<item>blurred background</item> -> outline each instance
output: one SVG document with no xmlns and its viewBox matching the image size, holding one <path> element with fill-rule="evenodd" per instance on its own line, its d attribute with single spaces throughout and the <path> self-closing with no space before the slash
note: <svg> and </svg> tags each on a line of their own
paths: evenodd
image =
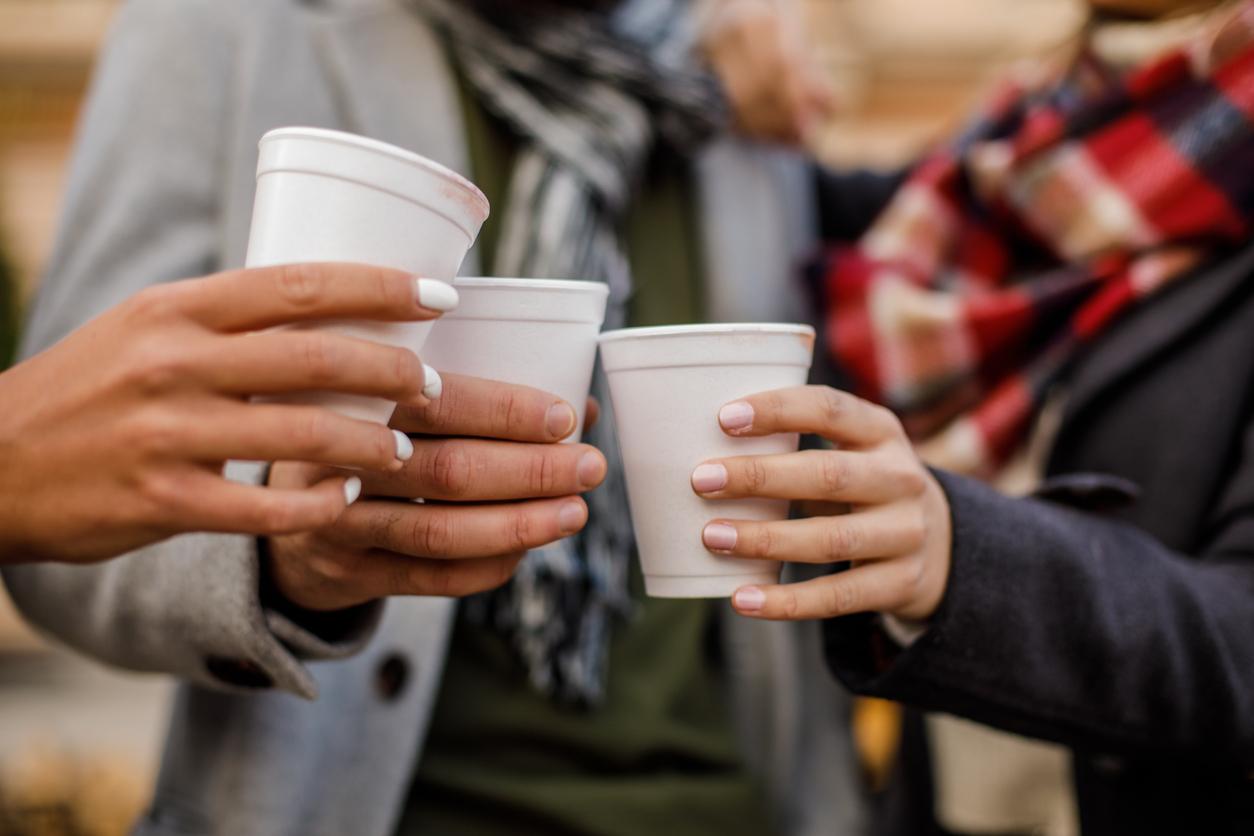
<svg viewBox="0 0 1254 836">
<path fill-rule="evenodd" d="M 788 6 L 821 67 L 832 76 L 842 111 L 821 134 L 813 151 L 832 165 L 889 167 L 903 163 L 962 114 L 992 75 L 1010 63 L 1055 49 L 1077 31 L 1083 13 L 1077 0 L 775 0 Z M 157 757 L 170 685 L 157 679 L 111 673 L 56 649 L 24 628 L 0 593 L 0 834 L 122 834 L 146 799 Z M 10 275 L 19 306 L 34 292 L 52 243 L 76 115 L 86 89 L 94 56 L 120 0 L 0 0 L 0 271 Z"/>
</svg>

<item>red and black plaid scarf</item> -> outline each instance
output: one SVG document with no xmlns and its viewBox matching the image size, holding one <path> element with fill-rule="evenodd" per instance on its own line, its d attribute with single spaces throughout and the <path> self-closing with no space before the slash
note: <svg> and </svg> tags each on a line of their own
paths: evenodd
<svg viewBox="0 0 1254 836">
<path fill-rule="evenodd" d="M 1251 0 L 1202 41 L 1120 77 L 1087 52 L 1064 75 L 1043 85 L 1008 84 L 985 113 L 954 145 L 923 160 L 857 246 L 832 250 L 826 270 L 829 348 L 869 395 L 897 410 L 930 464 L 990 477 L 1018 450 L 1047 393 L 1075 355 L 1130 306 L 1248 239 L 1254 210 L 1254 4 Z"/>
</svg>

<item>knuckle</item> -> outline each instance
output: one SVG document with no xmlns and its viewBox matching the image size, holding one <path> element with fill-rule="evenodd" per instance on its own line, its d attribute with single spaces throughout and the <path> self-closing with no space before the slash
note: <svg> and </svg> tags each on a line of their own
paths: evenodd
<svg viewBox="0 0 1254 836">
<path fill-rule="evenodd" d="M 849 469 L 845 461 L 839 454 L 832 452 L 824 452 L 819 454 L 818 461 L 818 478 L 819 486 L 827 495 L 836 496 L 840 495 L 849 487 L 850 477 Z"/>
<path fill-rule="evenodd" d="M 393 271 L 378 269 L 372 269 L 370 278 L 375 296 L 382 304 L 386 310 L 402 311 L 413 306 L 413 293 L 412 286 L 407 278 Z"/>
<path fill-rule="evenodd" d="M 742 471 L 746 492 L 753 494 L 759 493 L 766 488 L 769 481 L 769 477 L 765 463 L 757 457 L 746 459 Z"/>
<path fill-rule="evenodd" d="M 297 516 L 292 505 L 281 501 L 272 501 L 258 507 L 256 512 L 258 517 L 258 527 L 268 534 L 283 534 L 296 528 Z"/>
<path fill-rule="evenodd" d="M 150 408 L 139 413 L 132 419 L 131 434 L 135 448 L 157 456 L 176 455 L 184 451 L 186 434 L 184 424 L 166 410 L 158 408 Z"/>
<path fill-rule="evenodd" d="M 152 285 L 133 295 L 126 304 L 126 310 L 132 318 L 147 321 L 164 320 L 178 314 L 180 309 L 180 299 L 175 287 L 164 285 Z"/>
<path fill-rule="evenodd" d="M 339 347 L 335 341 L 322 334 L 308 333 L 303 335 L 301 343 L 301 361 L 311 383 L 316 384 L 327 383 L 333 379 L 342 359 Z"/>
<path fill-rule="evenodd" d="M 355 532 L 347 532 L 351 541 L 371 547 L 375 547 L 397 552 L 408 553 L 414 543 L 411 537 L 407 542 L 405 536 L 412 533 L 414 529 L 406 528 L 403 524 L 412 514 L 416 514 L 420 509 L 415 506 L 406 508 L 404 514 L 400 509 L 390 508 L 385 511 L 375 511 L 359 521 L 361 536 L 355 536 Z"/>
<path fill-rule="evenodd" d="M 912 600 L 916 593 L 923 587 L 927 575 L 925 563 L 921 560 L 913 560 L 908 563 L 904 584 L 902 600 Z"/>
<path fill-rule="evenodd" d="M 455 389 L 448 387 L 446 382 L 446 387 L 440 398 L 434 400 L 424 399 L 421 403 L 412 405 L 407 404 L 402 406 L 421 426 L 433 430 L 446 430 L 451 427 L 465 424 L 466 405 Z"/>
<path fill-rule="evenodd" d="M 185 493 L 182 489 L 181 482 L 174 474 L 160 471 L 148 471 L 137 480 L 136 491 L 142 505 L 141 516 L 152 522 L 164 522 L 173 516 L 182 503 Z"/>
<path fill-rule="evenodd" d="M 557 470 L 554 459 L 547 449 L 540 449 L 531 453 L 525 466 L 526 470 L 526 480 L 529 490 L 533 496 L 541 496 L 549 494 L 555 489 L 557 482 Z"/>
<path fill-rule="evenodd" d="M 784 404 L 782 396 L 777 392 L 773 391 L 757 396 L 754 400 L 754 412 L 761 415 L 763 420 L 773 424 L 777 422 L 784 411 Z"/>
<path fill-rule="evenodd" d="M 848 523 L 835 520 L 825 527 L 824 538 L 824 549 L 827 556 L 834 560 L 847 559 L 858 555 L 862 544 L 862 536 L 859 530 Z"/>
<path fill-rule="evenodd" d="M 439 597 L 452 597 L 458 594 L 459 567 L 449 562 L 441 562 L 413 572 L 408 580 L 410 587 L 419 591 L 423 594 Z"/>
<path fill-rule="evenodd" d="M 419 554 L 431 557 L 446 557 L 451 555 L 455 547 L 457 535 L 454 523 L 451 515 L 440 513 L 420 515 L 412 524 L 411 541 Z"/>
<path fill-rule="evenodd" d="M 780 593 L 779 611 L 781 616 L 787 619 L 791 619 L 795 618 L 799 615 L 801 606 L 799 598 L 795 591 L 785 587 Z"/>
<path fill-rule="evenodd" d="M 396 440 L 390 431 L 385 428 L 372 429 L 371 454 L 375 463 L 382 467 L 386 467 L 397 460 Z"/>
<path fill-rule="evenodd" d="M 473 594 L 487 591 L 501 587 L 511 579 L 518 562 L 522 556 L 509 556 L 492 559 L 471 573 L 467 573 L 457 584 L 460 588 L 458 594 Z"/>
<path fill-rule="evenodd" d="M 338 552 L 327 553 L 316 553 L 308 559 L 309 571 L 316 577 L 328 584 L 338 587 L 357 582 L 359 572 L 350 565 L 350 561 L 344 559 L 343 555 Z"/>
<path fill-rule="evenodd" d="M 284 265 L 276 268 L 274 283 L 275 290 L 280 299 L 295 309 L 307 309 L 316 305 L 322 293 L 325 277 L 321 268 L 311 265 Z"/>
<path fill-rule="evenodd" d="M 444 496 L 451 499 L 465 498 L 470 489 L 472 481 L 472 464 L 463 444 L 453 440 L 447 440 L 439 443 L 431 460 L 431 468 L 430 479 L 432 486 Z"/>
<path fill-rule="evenodd" d="M 397 393 L 403 396 L 417 395 L 422 390 L 424 383 L 424 371 L 422 362 L 414 353 L 406 349 L 393 349 L 393 376 L 392 389 Z"/>
<path fill-rule="evenodd" d="M 911 508 L 900 528 L 906 547 L 909 551 L 915 551 L 923 547 L 927 538 L 928 528 L 923 510 L 916 506 Z"/>
<path fill-rule="evenodd" d="M 769 525 L 760 525 L 754 527 L 753 533 L 749 539 L 749 554 L 754 557 L 761 558 L 767 558 L 773 556 L 776 548 L 775 537 Z"/>
<path fill-rule="evenodd" d="M 170 346 L 148 343 L 137 348 L 135 361 L 130 366 L 130 381 L 142 392 L 149 395 L 170 392 L 189 380 L 193 372 L 194 364 L 184 350 L 176 348 L 172 350 Z"/>
<path fill-rule="evenodd" d="M 899 478 L 903 493 L 911 497 L 918 497 L 926 491 L 928 480 L 924 472 L 915 459 L 911 456 L 901 467 Z"/>
<path fill-rule="evenodd" d="M 491 406 L 491 414 L 494 419 L 494 424 L 506 434 L 515 435 L 525 427 L 525 405 L 521 396 L 516 390 L 508 387 L 503 387 L 493 395 Z"/>
<path fill-rule="evenodd" d="M 387 595 L 422 595 L 426 593 L 427 579 L 431 570 L 422 563 L 403 559 L 389 561 L 379 570 L 378 588 Z"/>
<path fill-rule="evenodd" d="M 893 436 L 902 439 L 906 438 L 905 430 L 898 415 L 888 408 L 882 405 L 871 405 L 872 411 L 877 420 L 890 429 Z"/>
<path fill-rule="evenodd" d="M 818 404 L 822 418 L 826 425 L 831 426 L 842 420 L 849 410 L 849 395 L 831 387 L 821 387 L 819 391 Z"/>
<path fill-rule="evenodd" d="M 833 615 L 849 614 L 858 611 L 862 598 L 861 585 L 847 578 L 845 578 L 828 586 L 826 592 L 826 610 Z"/>
<path fill-rule="evenodd" d="M 304 412 L 292 421 L 289 431 L 295 447 L 311 458 L 317 458 L 326 453 L 330 447 L 331 429 L 329 415 L 320 409 L 313 409 Z"/>
<path fill-rule="evenodd" d="M 519 510 L 512 513 L 506 528 L 506 540 L 504 552 L 520 552 L 528 550 L 533 544 L 536 531 L 535 520 L 525 511 Z"/>
</svg>

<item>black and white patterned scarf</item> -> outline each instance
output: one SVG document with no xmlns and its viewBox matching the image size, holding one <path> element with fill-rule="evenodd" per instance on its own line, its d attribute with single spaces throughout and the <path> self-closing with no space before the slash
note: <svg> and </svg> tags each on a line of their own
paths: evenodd
<svg viewBox="0 0 1254 836">
<path fill-rule="evenodd" d="M 610 287 L 606 328 L 623 327 L 632 287 L 631 271 L 620 241 L 620 228 L 656 143 L 690 154 L 729 122 L 728 106 L 715 77 L 690 65 L 687 0 L 632 0 L 603 12 L 596 3 L 539 5 L 518 0 L 410 0 L 436 29 L 484 105 L 524 139 L 508 187 L 493 275 L 599 281 Z M 565 704 L 595 705 L 602 699 L 612 624 L 630 612 L 628 574 L 634 543 L 606 382 L 598 367 L 592 388 L 601 405 L 601 419 L 586 438 L 605 453 L 609 465 L 607 482 L 589 497 L 590 519 L 582 535 L 529 553 L 514 579 L 502 589 L 473 598 L 464 605 L 465 616 L 500 631 L 519 654 L 535 688 Z"/>
</svg>

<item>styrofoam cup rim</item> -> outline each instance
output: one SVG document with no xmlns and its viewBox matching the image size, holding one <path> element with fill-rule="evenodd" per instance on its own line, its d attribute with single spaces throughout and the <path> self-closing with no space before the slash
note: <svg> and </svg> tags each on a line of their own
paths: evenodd
<svg viewBox="0 0 1254 836">
<path fill-rule="evenodd" d="M 779 323 L 713 323 L 703 324 L 628 328 L 604 332 L 599 337 L 600 344 L 637 339 L 648 339 L 681 336 L 766 334 L 816 337 L 816 333 L 813 327 L 801 324 Z"/>
<path fill-rule="evenodd" d="M 262 136 L 259 145 L 286 139 L 304 139 L 333 144 L 373 153 L 421 168 L 451 182 L 465 191 L 479 204 L 485 218 L 490 208 L 487 198 L 475 184 L 459 173 L 437 162 L 405 149 L 382 141 L 335 130 L 307 127 L 284 127 L 271 130 Z"/>
<path fill-rule="evenodd" d="M 593 281 L 483 277 L 456 277 L 453 281 L 454 286 L 460 288 L 471 288 L 489 290 L 497 289 L 504 290 L 545 290 L 557 292 L 586 293 L 596 295 L 608 295 L 609 289 L 607 285 Z"/>
</svg>

